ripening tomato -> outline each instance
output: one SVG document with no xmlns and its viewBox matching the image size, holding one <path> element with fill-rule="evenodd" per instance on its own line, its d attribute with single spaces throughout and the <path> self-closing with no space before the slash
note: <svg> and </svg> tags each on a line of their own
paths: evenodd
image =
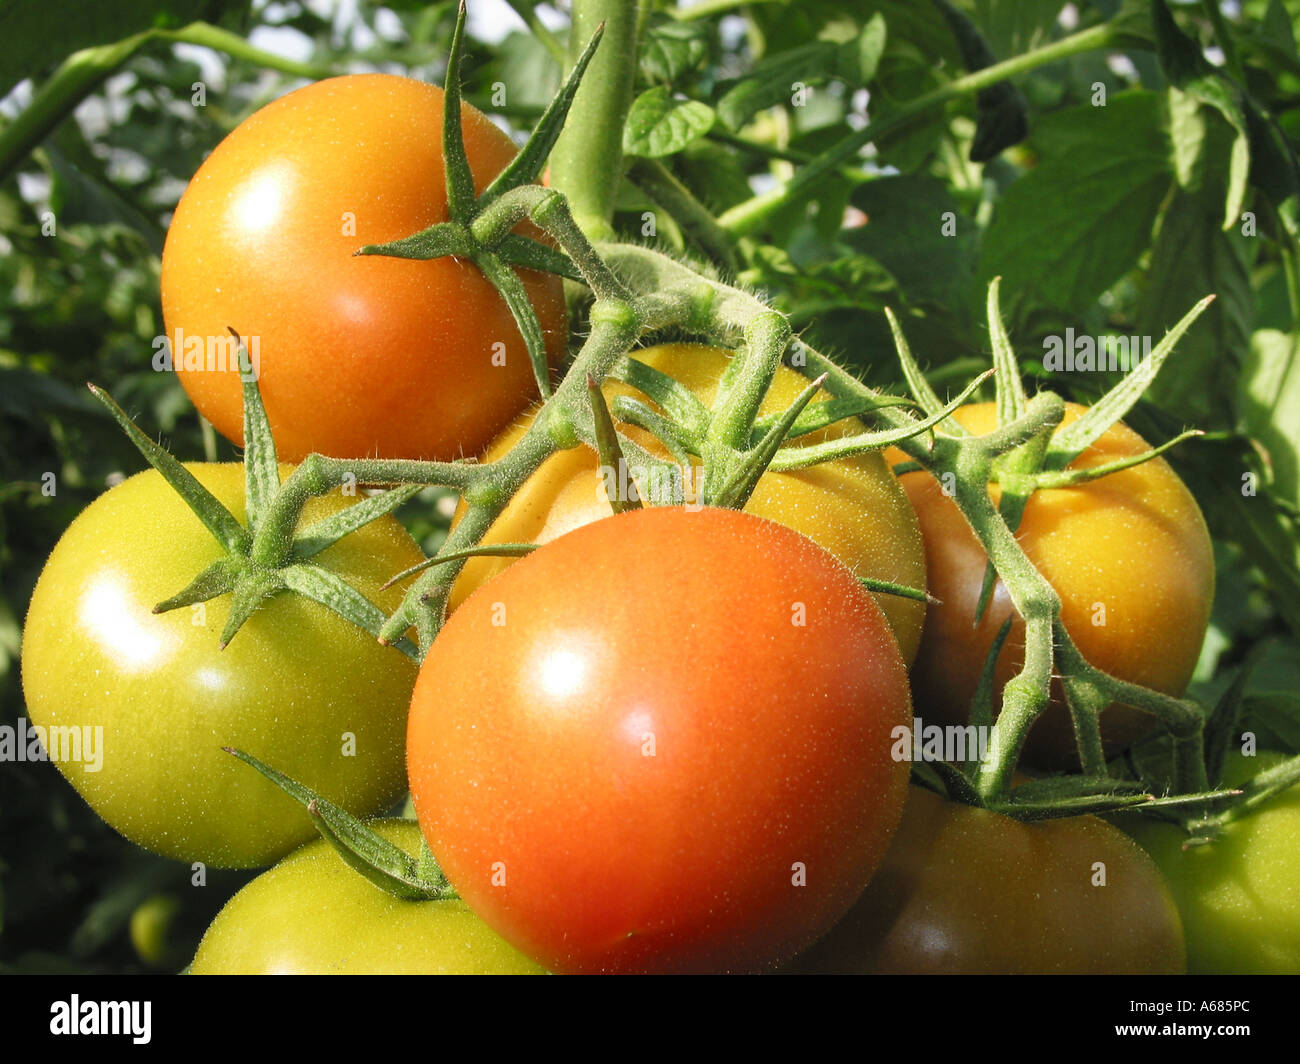
<svg viewBox="0 0 1300 1064">
<path fill-rule="evenodd" d="M 218 643 L 231 606 L 229 595 L 158 615 L 151 610 L 221 557 L 221 549 L 197 517 L 156 471 L 147 470 L 108 490 L 79 515 L 55 546 L 34 589 L 22 639 L 22 675 L 28 718 L 77 758 L 56 755 L 47 743 L 48 755 L 99 816 L 129 839 L 163 856 L 222 867 L 254 867 L 271 863 L 314 835 L 313 824 L 300 805 L 222 748 L 239 747 L 360 816 L 381 813 L 402 796 L 404 723 L 417 668 L 411 660 L 325 608 L 298 595 L 278 594 L 266 600 L 222 651 Z M 396 520 L 386 516 L 343 538 L 315 558 L 388 612 L 400 603 L 401 591 L 380 589 L 391 574 L 420 561 L 424 554 Z M 188 468 L 241 522 L 245 520 L 243 468 L 236 464 L 190 464 Z M 357 501 L 337 493 L 309 501 L 303 515 L 309 524 Z"/>
<path fill-rule="evenodd" d="M 1229 823 L 1212 842 L 1183 849 L 1187 837 L 1177 826 L 1129 816 L 1121 824 L 1153 857 L 1169 883 L 1186 927 L 1189 972 L 1204 974 L 1300 974 L 1300 785 L 1295 785 Z M 1281 753 L 1261 752 L 1251 758 L 1232 751 L 1225 765 L 1223 785 L 1235 786 L 1285 759 Z"/>
<path fill-rule="evenodd" d="M 775 523 L 731 510 L 666 507 L 631 511 L 580 527 L 539 549 L 475 592 L 451 617 L 426 656 L 414 694 L 408 734 L 408 769 L 417 818 L 441 867 L 471 908 L 508 940 L 554 972 L 755 970 L 775 965 L 809 944 L 849 907 L 868 881 L 898 823 L 908 766 L 891 758 L 891 731 L 911 718 L 906 672 L 883 614 L 845 566 L 806 537 Z"/>
<path fill-rule="evenodd" d="M 916 519 L 881 454 L 873 452 L 790 472 L 767 472 L 743 509 L 804 533 L 844 562 L 855 574 L 924 589 L 925 585 L 924 549 Z M 510 502 L 483 539 L 482 543 L 521 542 L 544 543 L 580 525 L 609 516 L 612 512 L 595 452 L 584 445 L 551 456 Z M 731 352 L 704 344 L 663 344 L 632 353 L 636 359 L 678 380 L 707 406 L 712 403 Z M 888 619 L 906 663 L 915 657 L 925 613 L 924 603 L 894 595 L 877 594 L 876 601 Z M 448 608 L 455 609 L 472 590 L 513 563 L 511 558 L 476 558 L 468 562 L 453 589 Z M 761 410 L 766 415 L 786 409 L 810 382 L 796 370 L 780 366 Z M 520 417 L 494 441 L 482 460 L 501 458 L 522 435 L 532 421 L 531 412 Z M 850 419 L 793 441 L 803 445 L 864 430 L 860 422 Z M 638 427 L 620 421 L 619 430 L 660 457 L 668 457 L 661 444 Z M 618 396 L 644 397 L 633 388 L 609 378 L 602 389 L 609 404 Z"/>
<path fill-rule="evenodd" d="M 1039 490 L 1029 499 L 1016 535 L 1025 552 L 1061 596 L 1063 624 L 1088 662 L 1119 678 L 1179 696 L 1191 678 L 1208 623 L 1214 590 L 1214 562 L 1209 534 L 1196 501 L 1166 461 L 1157 459 L 1072 488 Z M 994 636 L 1008 617 L 1016 617 L 996 668 L 997 691 L 1023 664 L 1024 628 L 1000 579 L 980 623 L 973 622 L 987 557 L 956 505 L 929 473 L 913 472 L 899 478 L 919 518 L 924 539 L 930 592 L 940 603 L 930 607 L 912 676 L 916 701 L 940 723 L 964 722 Z M 1054 768 L 1077 764 L 1076 742 L 1063 696 L 1056 690 L 1050 707 L 1032 728 L 1023 753 L 1028 764 Z M 1117 423 L 1074 461 L 1070 468 L 1087 468 L 1145 452 L 1150 446 L 1128 427 Z M 1152 728 L 1151 716 L 1117 704 L 1106 709 L 1101 721 L 1108 756 L 1123 749 Z M 961 407 L 955 418 L 972 433 L 984 434 L 997 427 L 994 403 Z M 1065 425 L 1077 419 L 1085 408 L 1067 403 Z M 885 455 L 892 464 L 908 460 L 900 450 Z M 997 501 L 1001 489 L 992 483 L 989 494 Z"/>
<path fill-rule="evenodd" d="M 256 353 L 260 388 L 281 459 L 297 461 L 313 450 L 339 457 L 454 458 L 478 452 L 537 392 L 524 341 L 502 297 L 472 263 L 448 258 L 426 261 L 353 255 L 361 246 L 396 240 L 448 219 L 441 142 L 443 90 L 403 76 L 368 74 L 330 78 L 290 93 L 254 113 L 221 142 L 196 173 L 177 207 L 162 255 L 162 302 L 165 326 L 181 381 L 199 410 L 229 439 L 242 443 L 242 405 L 239 378 L 217 368 L 236 361 L 226 347 L 233 327 Z M 465 103 L 461 112 L 465 147 L 480 192 L 516 155 L 512 141 L 485 116 Z M 522 277 L 547 338 L 549 356 L 557 358 L 566 343 L 567 321 L 560 279 L 553 276 L 522 271 Z"/>
<path fill-rule="evenodd" d="M 985 810 L 950 802 L 920 787 L 911 787 L 901 824 L 879 869 L 853 910 L 822 941 L 796 960 L 791 970 L 807 973 L 950 974 L 1174 974 L 1185 970 L 1185 952 L 1181 922 L 1169 890 L 1152 861 L 1118 829 L 1093 816 L 1025 823 Z"/>
<path fill-rule="evenodd" d="M 499 937 L 459 900 L 408 901 L 388 894 L 344 863 L 329 844 L 319 839 L 297 851 L 245 886 L 228 902 L 205 933 L 190 968 L 190 974 L 544 974 L 543 970 Z M 378 833 L 414 856 L 420 845 L 419 826 L 412 821 L 382 820 L 368 825 Z"/>
</svg>

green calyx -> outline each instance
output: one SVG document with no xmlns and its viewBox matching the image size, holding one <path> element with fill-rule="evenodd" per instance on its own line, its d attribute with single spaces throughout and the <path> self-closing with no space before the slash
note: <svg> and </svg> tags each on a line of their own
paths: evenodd
<svg viewBox="0 0 1300 1064">
<path fill-rule="evenodd" d="M 366 824 L 305 786 L 246 753 L 232 748 L 224 748 L 227 752 L 250 766 L 305 807 L 318 831 L 347 865 L 385 892 L 407 901 L 433 901 L 459 897 L 442 873 L 426 843 L 422 845 L 420 857 L 413 857 L 369 828 Z"/>
<path fill-rule="evenodd" d="M 175 490 L 223 548 L 225 556 L 195 576 L 191 583 L 153 608 L 157 614 L 230 594 L 232 606 L 219 643 L 224 648 L 258 607 L 271 595 L 294 592 L 315 601 L 376 636 L 385 618 L 383 611 L 332 571 L 312 561 L 314 557 L 356 529 L 393 511 L 420 490 L 412 485 L 383 492 L 300 529 L 302 508 L 308 494 L 281 483 L 274 442 L 247 353 L 241 342 L 239 349 L 243 377 L 245 450 L 244 459 L 247 525 L 243 524 L 169 452 L 149 438 L 107 393 L 91 384 L 90 388 L 149 462 Z M 399 650 L 418 660 L 418 650 L 406 639 L 393 641 Z"/>
<path fill-rule="evenodd" d="M 586 281 L 598 295 L 622 293 L 621 285 L 609 275 L 572 219 L 564 198 L 535 184 L 560 133 L 584 73 L 603 34 L 599 26 L 522 150 L 480 195 L 476 194 L 462 135 L 460 78 L 466 13 L 464 2 L 459 6 L 444 88 L 443 151 L 449 220 L 399 240 L 360 248 L 357 253 L 423 260 L 452 256 L 473 261 L 506 301 L 525 344 L 541 398 L 546 399 L 553 393 L 543 330 L 516 268 L 528 268 Z M 562 251 L 512 232 L 515 226 L 529 218 L 557 241 Z"/>
</svg>

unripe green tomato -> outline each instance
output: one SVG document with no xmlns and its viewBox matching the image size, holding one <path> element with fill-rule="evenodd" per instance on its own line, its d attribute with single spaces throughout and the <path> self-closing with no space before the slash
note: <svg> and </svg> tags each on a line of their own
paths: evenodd
<svg viewBox="0 0 1300 1064">
<path fill-rule="evenodd" d="M 267 867 L 313 837 L 312 824 L 296 802 L 222 749 L 242 749 L 360 817 L 390 809 L 405 791 L 403 735 L 416 669 L 413 661 L 321 605 L 296 594 L 277 594 L 265 600 L 222 650 L 220 638 L 232 604 L 230 594 L 157 615 L 152 610 L 224 555 L 217 541 L 156 470 L 147 470 L 111 488 L 86 508 L 57 541 L 33 592 L 22 639 L 22 680 L 31 727 L 45 729 L 51 760 L 101 818 L 130 840 L 162 856 L 219 867 Z M 390 576 L 425 557 L 396 519 L 386 516 L 345 537 L 313 558 L 389 613 L 401 602 L 402 589 L 381 587 Z M 189 463 L 186 468 L 241 522 L 245 522 L 245 471 L 235 463 Z M 337 492 L 309 500 L 302 513 L 307 526 L 361 500 Z"/>
<path fill-rule="evenodd" d="M 184 961 L 183 957 L 176 957 L 176 945 L 172 931 L 181 908 L 180 900 L 174 894 L 155 894 L 143 901 L 132 913 L 129 923 L 129 936 L 137 955 L 145 964 L 155 968 L 179 967 Z"/>
<path fill-rule="evenodd" d="M 1151 854 L 1166 878 L 1181 913 L 1187 938 L 1189 972 L 1204 974 L 1300 974 L 1300 788 L 1298 784 L 1227 825 L 1211 843 L 1183 849 L 1187 835 L 1174 825 L 1130 818 L 1122 826 Z M 1233 751 L 1226 761 L 1223 783 L 1228 786 L 1239 785 L 1257 773 L 1285 759 L 1283 754 L 1263 751 L 1251 758 Z"/>
<path fill-rule="evenodd" d="M 544 970 L 498 936 L 459 900 L 407 901 L 388 894 L 346 865 L 329 844 L 322 839 L 305 846 L 248 884 L 228 902 L 203 936 L 189 974 L 544 974 Z M 370 827 L 414 856 L 420 845 L 420 830 L 414 821 L 386 820 L 371 822 Z"/>
</svg>

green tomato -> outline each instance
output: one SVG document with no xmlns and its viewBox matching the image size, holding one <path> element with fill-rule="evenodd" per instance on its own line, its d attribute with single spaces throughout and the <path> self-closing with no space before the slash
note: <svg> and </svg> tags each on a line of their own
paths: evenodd
<svg viewBox="0 0 1300 1064">
<path fill-rule="evenodd" d="M 150 967 L 161 968 L 177 966 L 183 962 L 183 956 L 176 959 L 173 930 L 181 910 L 180 900 L 174 894 L 155 894 L 143 901 L 132 913 L 128 924 L 129 936 L 139 959 Z"/>
<path fill-rule="evenodd" d="M 1123 825 L 1151 855 L 1167 879 L 1183 920 L 1187 938 L 1188 972 L 1204 974 L 1300 974 L 1300 788 L 1298 784 L 1227 825 L 1211 843 L 1183 850 L 1186 834 L 1174 825 L 1144 819 Z M 1234 752 L 1226 760 L 1223 783 L 1232 787 L 1286 758 L 1280 753 L 1263 752 L 1251 758 Z"/>
<path fill-rule="evenodd" d="M 158 473 L 150 469 L 110 489 L 82 512 L 57 543 L 35 587 L 24 631 L 21 671 L 31 725 L 46 729 L 46 752 L 99 816 L 132 841 L 164 856 L 223 867 L 268 866 L 313 836 L 312 823 L 298 804 L 253 770 L 222 751 L 224 745 L 245 750 L 359 816 L 388 810 L 405 790 L 404 729 L 416 668 L 412 661 L 313 601 L 285 593 L 268 598 L 222 651 L 218 645 L 231 603 L 228 595 L 156 616 L 152 606 L 176 593 L 222 554 L 216 541 Z M 388 612 L 399 604 L 401 591 L 379 589 L 389 576 L 423 559 L 420 549 L 394 518 L 383 518 L 342 539 L 316 558 Z M 243 470 L 235 464 L 195 464 L 188 468 L 241 522 L 245 519 Z M 358 501 L 336 494 L 309 502 L 303 520 L 309 524 Z"/>
<path fill-rule="evenodd" d="M 345 864 L 329 844 L 321 840 L 306 846 L 248 884 L 228 902 L 203 937 L 189 972 L 195 974 L 544 974 L 544 970 L 497 935 L 458 899 L 414 902 L 388 895 Z M 370 824 L 379 834 L 414 855 L 422 842 L 418 823 L 388 819 Z"/>
</svg>

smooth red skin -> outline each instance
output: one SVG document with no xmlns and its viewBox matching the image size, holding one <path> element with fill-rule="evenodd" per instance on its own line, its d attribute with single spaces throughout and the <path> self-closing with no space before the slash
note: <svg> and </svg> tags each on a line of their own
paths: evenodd
<svg viewBox="0 0 1300 1064">
<path fill-rule="evenodd" d="M 167 336 L 227 337 L 227 326 L 260 342 L 260 387 L 281 459 L 295 462 L 313 450 L 336 456 L 444 459 L 475 454 L 537 394 L 526 347 L 503 299 L 472 263 L 447 258 L 425 261 L 353 255 L 359 247 L 400 239 L 447 218 L 441 139 L 443 91 L 413 79 L 372 73 L 327 79 L 286 95 L 253 114 L 220 143 L 196 173 L 177 207 L 162 258 L 162 303 Z M 235 373 L 177 371 L 197 408 L 228 438 L 242 446 L 242 393 Z M 477 189 L 481 191 L 517 154 L 511 140 L 481 113 L 465 103 L 461 123 Z M 543 327 L 552 361 L 563 351 L 568 332 L 561 281 L 525 270 L 521 275 Z M 492 363 L 496 343 L 505 344 L 505 365 Z M 345 216 L 355 219 L 355 233 L 345 233 Z"/>
<path fill-rule="evenodd" d="M 407 749 L 412 796 L 422 828 L 441 866 L 471 908 L 510 942 L 554 972 L 752 971 L 777 964 L 817 938 L 849 907 L 868 881 L 899 820 L 908 766 L 890 759 L 890 730 L 911 719 L 906 674 L 894 638 L 876 604 L 841 563 L 801 535 L 769 521 L 733 511 L 653 508 L 599 520 L 556 539 L 480 588 L 452 615 L 425 659 L 413 698 Z M 554 664 L 568 654 L 583 667 L 580 677 Z M 807 886 L 793 886 L 793 862 L 805 863 Z M 795 602 L 804 603 L 806 626 L 791 624 Z M 504 863 L 505 884 L 493 885 L 495 862 Z M 645 733 L 654 733 L 654 756 L 644 756 Z"/>
<path fill-rule="evenodd" d="M 1214 593 L 1214 562 L 1209 533 L 1193 496 L 1166 462 L 1159 458 L 1074 488 L 1041 490 L 1030 497 L 1015 535 L 1026 553 L 1061 596 L 1063 624 L 1087 660 L 1119 678 L 1177 696 L 1190 682 L 1207 626 Z M 940 724 L 965 722 L 981 671 L 998 630 L 1009 616 L 1014 622 L 997 664 L 995 696 L 1022 665 L 1025 634 L 1005 586 L 999 579 L 984 617 L 973 625 L 987 557 L 956 505 L 929 473 L 913 472 L 899 478 L 919 518 L 925 544 L 929 591 L 939 602 L 929 607 L 912 676 L 914 698 L 923 717 Z M 1045 768 L 1068 768 L 1078 763 L 1073 729 L 1060 687 L 1055 684 L 1051 706 L 1032 728 L 1022 754 L 1027 763 Z M 1111 757 L 1151 730 L 1155 719 L 1132 707 L 1112 704 L 1101 717 L 1107 755 Z M 1147 451 L 1150 446 L 1134 431 L 1118 423 L 1071 463 L 1071 468 L 1087 468 Z M 980 435 L 996 428 L 996 408 L 992 403 L 962 407 L 955 417 L 972 432 Z M 1105 604 L 1105 625 L 1093 624 L 1095 602 Z M 1064 424 L 1074 421 L 1085 408 L 1068 403 Z M 908 460 L 902 452 L 891 449 L 885 457 L 892 464 Z M 992 498 L 1000 498 L 998 485 L 990 485 Z"/>
<path fill-rule="evenodd" d="M 922 788 L 912 787 L 900 826 L 882 865 L 849 915 L 822 941 L 796 960 L 790 970 L 810 974 L 1173 974 L 1185 972 L 1186 958 L 1182 925 L 1172 897 L 1154 862 L 1121 831 L 1096 817 L 1088 816 L 1026 824 L 989 811 L 949 802 Z M 1105 885 L 1094 883 L 1097 862 L 1105 865 Z"/>
</svg>

